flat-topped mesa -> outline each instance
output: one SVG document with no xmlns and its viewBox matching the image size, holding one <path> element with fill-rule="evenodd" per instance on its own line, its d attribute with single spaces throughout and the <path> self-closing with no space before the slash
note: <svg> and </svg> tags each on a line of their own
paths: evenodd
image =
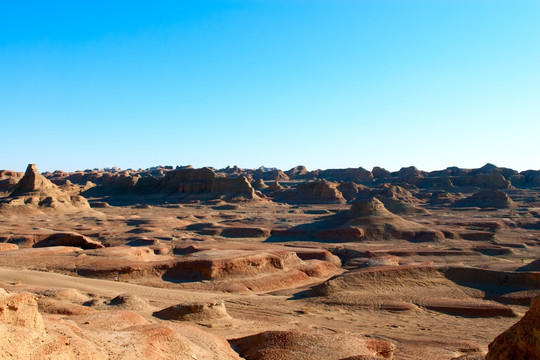
<svg viewBox="0 0 540 360">
<path fill-rule="evenodd" d="M 259 197 L 255 193 L 254 189 L 249 182 L 245 176 L 239 176 L 241 177 L 234 178 L 216 177 L 212 183 L 211 190 L 212 193 L 218 195 L 229 195 L 232 197 L 242 197 L 246 200 L 251 200 Z"/>
<path fill-rule="evenodd" d="M 384 205 L 380 200 L 375 197 L 371 197 L 370 199 L 358 201 L 352 204 L 351 208 L 347 214 L 351 218 L 376 216 L 379 217 L 387 217 L 395 215 L 387 210 Z"/>
<path fill-rule="evenodd" d="M 279 201 L 294 204 L 341 204 L 346 203 L 346 201 L 342 194 L 337 188 L 338 184 L 323 180 L 316 180 L 298 185 L 295 189 L 274 193 L 274 198 Z"/>
<path fill-rule="evenodd" d="M 57 189 L 57 186 L 43 176 L 39 173 L 35 164 L 29 164 L 24 175 L 19 182 L 10 196 L 19 196 L 24 195 L 30 193 L 38 192 L 50 189 Z"/>
<path fill-rule="evenodd" d="M 161 183 L 160 187 L 160 191 L 168 195 L 192 195 L 204 197 L 205 193 L 209 198 L 223 198 L 232 201 L 240 201 L 259 200 L 259 197 L 245 176 L 233 177 L 228 177 L 218 176 L 211 168 L 204 168 L 200 169 L 180 169 L 172 171 L 166 174 Z"/>
<path fill-rule="evenodd" d="M 166 174 L 161 183 L 160 187 L 160 191 L 168 194 L 175 193 L 197 193 L 210 192 L 214 180 L 217 176 L 213 170 L 207 167 L 199 169 L 187 168 L 174 170 Z"/>
</svg>

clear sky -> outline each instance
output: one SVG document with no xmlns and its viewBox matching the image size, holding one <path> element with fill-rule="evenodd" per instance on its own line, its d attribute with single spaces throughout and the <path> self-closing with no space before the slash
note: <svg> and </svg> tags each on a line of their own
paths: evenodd
<svg viewBox="0 0 540 360">
<path fill-rule="evenodd" d="M 428 171 L 452 166 L 479 167 L 488 162 L 520 170 L 540 169 L 540 0 L 339 0 L 317 1 L 300 0 L 234 1 L 18 1 L 0 0 L 0 131 L 2 146 L 0 169 L 24 170 L 27 163 L 36 163 L 41 171 L 60 169 L 67 171 L 99 167 L 144 168 L 156 165 L 237 166 L 248 168 L 264 166 L 288 169 L 301 163 L 310 169 L 381 166 L 393 171 L 411 164 Z"/>
</svg>

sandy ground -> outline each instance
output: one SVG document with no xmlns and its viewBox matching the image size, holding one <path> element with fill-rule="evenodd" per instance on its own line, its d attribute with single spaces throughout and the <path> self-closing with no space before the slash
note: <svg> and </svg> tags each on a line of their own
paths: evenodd
<svg viewBox="0 0 540 360">
<path fill-rule="evenodd" d="M 156 253 L 141 263 L 148 264 L 157 259 L 182 259 L 184 255 L 173 254 L 171 250 L 195 247 L 219 252 L 244 251 L 263 252 L 278 249 L 310 248 L 325 249 L 342 256 L 343 268 L 334 274 L 359 269 L 367 258 L 363 254 L 368 252 L 399 264 L 467 265 L 491 269 L 514 270 L 540 257 L 539 231 L 504 225 L 524 220 L 534 221 L 526 210 L 513 210 L 493 212 L 469 211 L 454 211 L 443 208 L 430 210 L 428 215 L 413 215 L 406 218 L 433 229 L 457 233 L 476 232 L 488 238 L 469 240 L 459 237 L 438 242 L 416 243 L 400 240 L 332 243 L 293 238 L 277 242 L 267 242 L 265 237 L 228 237 L 207 233 L 223 227 L 244 227 L 279 230 L 317 221 L 336 212 L 348 209 L 349 205 L 321 205 L 299 206 L 266 203 L 235 206 L 228 210 L 200 204 L 140 209 L 133 207 L 115 207 L 70 214 L 41 213 L 4 215 L 0 219 L 0 235 L 9 243 L 19 238 L 30 239 L 58 232 L 76 232 L 114 248 L 136 240 L 153 241 Z M 76 270 L 60 266 L 63 261 L 79 261 L 83 258 L 94 259 L 92 250 L 75 249 L 62 255 L 42 255 L 36 257 L 21 245 L 21 250 L 0 252 L 0 286 L 10 291 L 30 291 L 34 288 L 67 288 L 76 289 L 91 298 L 104 300 L 126 293 L 138 296 L 152 306 L 139 314 L 152 323 L 166 322 L 152 316 L 152 312 L 176 304 L 194 301 L 224 300 L 232 320 L 193 324 L 204 331 L 229 339 L 255 334 L 267 330 L 299 330 L 327 334 L 342 333 L 387 340 L 397 345 L 395 359 L 449 359 L 468 353 L 484 353 L 489 343 L 500 333 L 519 320 L 527 309 L 526 305 L 506 304 L 516 313 L 515 317 L 492 316 L 488 317 L 457 316 L 415 305 L 408 311 L 381 310 L 376 307 L 365 307 L 349 303 L 326 303 L 319 298 L 294 296 L 326 280 L 333 274 L 296 284 L 292 282 L 270 290 L 239 293 L 222 291 L 222 282 L 246 282 L 245 277 L 185 282 L 164 281 L 159 272 L 137 277 L 122 277 L 120 282 L 113 281 L 114 272 L 93 278 L 76 275 Z M 435 288 L 433 279 L 418 280 L 412 294 L 401 290 L 399 282 L 404 280 L 398 279 L 390 286 L 382 281 L 374 285 L 374 303 L 398 297 L 407 301 L 417 298 L 431 298 L 436 293 L 450 298 L 456 293 L 481 298 L 479 291 L 455 284 Z M 495 232 L 470 221 L 503 223 Z M 129 264 L 132 258 L 127 255 L 123 258 L 107 257 L 108 264 L 123 262 Z M 348 252 L 358 257 L 347 262 L 343 254 Z M 357 298 L 368 297 L 369 292 L 357 290 Z M 203 232 L 199 227 L 188 228 L 194 224 L 204 224 Z M 500 254 L 485 254 L 494 247 Z M 161 248 L 166 248 L 165 254 L 157 254 Z"/>
<path fill-rule="evenodd" d="M 363 310 L 352 307 L 322 305 L 303 300 L 287 300 L 289 296 L 269 295 L 256 295 L 212 293 L 150 287 L 106 280 L 84 278 L 44 272 L 0 268 L 0 285 L 9 289 L 12 285 L 23 286 L 35 286 L 47 288 L 72 288 L 95 297 L 99 296 L 111 298 L 124 293 L 136 295 L 147 301 L 157 309 L 180 303 L 195 301 L 224 300 L 229 314 L 234 318 L 230 322 L 200 325 L 202 329 L 226 338 L 236 338 L 267 330 L 285 330 L 291 329 L 331 334 L 336 333 L 354 334 L 391 341 L 399 347 L 395 359 L 417 359 L 421 356 L 429 356 L 433 359 L 446 358 L 450 355 L 457 356 L 463 352 L 474 350 L 487 351 L 487 344 L 497 335 L 516 322 L 520 318 L 459 318 L 433 311 L 422 310 L 402 312 Z M 161 322 L 144 311 L 142 315 L 153 322 Z M 526 311 L 526 307 L 514 307 L 521 316 Z"/>
</svg>

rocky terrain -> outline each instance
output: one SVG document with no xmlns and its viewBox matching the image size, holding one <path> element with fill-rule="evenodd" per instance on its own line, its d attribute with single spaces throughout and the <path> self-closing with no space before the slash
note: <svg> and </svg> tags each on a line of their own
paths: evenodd
<svg viewBox="0 0 540 360">
<path fill-rule="evenodd" d="M 223 169 L 161 166 L 143 170 L 97 169 L 73 172 L 40 173 L 35 165 L 29 165 L 24 174 L 3 169 L 0 176 L 0 359 L 258 359 L 338 359 L 538 359 L 538 327 L 540 284 L 540 171 L 517 171 L 488 164 L 478 169 L 449 168 L 428 173 L 409 166 L 393 173 L 381 168 L 333 169 L 309 171 L 301 165 L 289 170 L 227 168 Z"/>
</svg>

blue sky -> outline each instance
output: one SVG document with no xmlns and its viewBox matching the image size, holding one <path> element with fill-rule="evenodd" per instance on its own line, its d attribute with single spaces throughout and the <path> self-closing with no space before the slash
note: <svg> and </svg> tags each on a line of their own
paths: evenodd
<svg viewBox="0 0 540 360">
<path fill-rule="evenodd" d="M 488 162 L 521 170 L 540 169 L 540 1 L 456 0 L 201 1 L 135 1 L 49 2 L 0 0 L 0 131 L 4 150 L 0 163 L 2 169 L 24 170 L 27 163 L 37 163 L 40 170 L 71 170 L 99 167 L 143 168 L 155 165 L 237 166 L 255 168 L 262 165 L 287 169 L 303 163 L 308 169 L 381 166 L 393 171 L 410 164 L 429 171 L 450 166 L 479 167 Z"/>
</svg>

